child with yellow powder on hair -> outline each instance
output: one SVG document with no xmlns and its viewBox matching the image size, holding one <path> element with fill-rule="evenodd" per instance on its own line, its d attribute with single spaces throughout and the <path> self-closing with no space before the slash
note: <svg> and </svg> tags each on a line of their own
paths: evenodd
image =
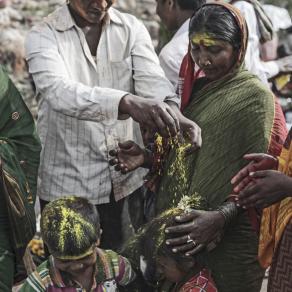
<svg viewBox="0 0 292 292">
<path fill-rule="evenodd" d="M 66 291 L 67 292 L 81 291 L 102 292 L 111 292 L 118 291 L 118 285 L 125 286 L 134 280 L 135 276 L 130 264 L 127 259 L 112 251 L 99 249 L 98 247 L 100 240 L 100 229 L 99 216 L 95 207 L 87 199 L 76 197 L 66 197 L 51 202 L 45 208 L 42 214 L 41 223 L 41 231 L 43 239 L 49 250 L 51 255 L 48 260 L 41 264 L 34 273 L 29 276 L 20 291 L 25 292 L 41 292 L 45 291 L 56 292 Z"/>
</svg>

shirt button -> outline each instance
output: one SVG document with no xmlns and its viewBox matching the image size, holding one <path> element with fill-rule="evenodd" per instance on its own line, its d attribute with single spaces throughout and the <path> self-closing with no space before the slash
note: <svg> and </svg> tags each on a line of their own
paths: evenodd
<svg viewBox="0 0 292 292">
<path fill-rule="evenodd" d="M 12 120 L 16 120 L 15 121 L 19 119 L 20 117 L 20 116 L 19 112 L 13 112 L 11 116 Z"/>
</svg>

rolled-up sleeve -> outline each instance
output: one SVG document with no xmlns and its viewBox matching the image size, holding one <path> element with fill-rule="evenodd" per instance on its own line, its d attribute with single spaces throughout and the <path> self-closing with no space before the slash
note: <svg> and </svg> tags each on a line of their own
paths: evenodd
<svg viewBox="0 0 292 292">
<path fill-rule="evenodd" d="M 63 114 L 79 119 L 93 121 L 97 122 L 106 119 L 118 119 L 118 109 L 121 98 L 125 96 L 127 92 L 109 88 L 104 88 L 96 86 L 94 87 L 87 86 L 79 82 L 72 81 L 61 56 L 59 53 L 56 39 L 54 33 L 48 25 L 44 24 L 36 28 L 32 29 L 26 40 L 26 57 L 29 67 L 29 71 L 32 75 L 36 88 L 37 92 L 48 102 L 52 109 Z"/>
<path fill-rule="evenodd" d="M 132 49 L 133 75 L 134 82 L 135 86 L 135 93 L 143 97 L 150 98 L 148 97 L 155 98 L 162 101 L 172 101 L 179 105 L 180 105 L 180 98 L 176 95 L 174 87 L 166 77 L 160 65 L 159 60 L 153 48 L 150 36 L 147 30 L 143 24 L 139 21 L 137 21 L 137 25 L 135 37 L 135 42 Z"/>
</svg>

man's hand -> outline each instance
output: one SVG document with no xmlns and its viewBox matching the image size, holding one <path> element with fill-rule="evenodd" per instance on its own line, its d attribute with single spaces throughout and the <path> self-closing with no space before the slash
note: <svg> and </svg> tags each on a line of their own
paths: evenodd
<svg viewBox="0 0 292 292">
<path fill-rule="evenodd" d="M 252 182 L 252 178 L 249 174 L 256 171 L 261 170 L 276 169 L 278 166 L 278 159 L 270 155 L 262 153 L 254 153 L 252 154 L 246 154 L 243 158 L 251 162 L 243 168 L 232 178 L 231 182 L 234 186 L 233 192 L 238 193 L 242 190 L 248 185 Z"/>
<path fill-rule="evenodd" d="M 292 178 L 287 176 L 279 171 L 271 170 L 267 170 L 263 171 L 252 172 L 249 176 L 254 180 L 251 184 L 239 193 L 238 199 L 238 203 L 241 207 L 246 208 L 251 208 L 256 207 L 261 208 L 265 208 L 273 204 L 282 200 L 286 197 L 292 195 Z"/>
<path fill-rule="evenodd" d="M 201 128 L 194 122 L 185 117 L 180 111 L 178 107 L 175 103 L 171 102 L 168 102 L 168 103 L 176 115 L 178 119 L 180 127 L 181 132 L 186 141 L 190 143 L 190 147 L 188 147 L 185 151 L 187 155 L 192 153 L 197 149 L 201 147 L 202 143 Z"/>
<path fill-rule="evenodd" d="M 291 73 L 292 71 L 292 56 L 288 56 L 286 57 L 281 58 L 277 60 L 276 61 L 276 62 L 279 68 L 279 71 L 283 73 Z"/>
<path fill-rule="evenodd" d="M 146 128 L 152 129 L 160 133 L 164 137 L 169 137 L 170 135 L 174 137 L 179 133 L 180 128 L 179 121 L 175 113 L 167 103 L 153 99 L 148 99 L 133 95 L 129 94 L 121 99 L 119 106 L 119 112 L 122 114 L 127 114 L 131 116 L 136 122 L 140 123 L 141 127 Z"/>
<path fill-rule="evenodd" d="M 146 150 L 141 148 L 139 145 L 132 141 L 127 141 L 119 144 L 119 149 L 110 151 L 109 154 L 114 157 L 114 158 L 109 161 L 110 165 L 115 166 L 115 171 L 121 171 L 121 173 L 125 174 L 134 170 L 140 167 L 145 167 L 150 168 L 152 161 L 150 161 L 152 157 Z"/>
<path fill-rule="evenodd" d="M 177 253 L 182 252 L 188 256 L 196 254 L 213 242 L 220 238 L 222 233 L 225 222 L 224 218 L 219 211 L 210 211 L 192 210 L 187 213 L 181 215 L 175 218 L 178 225 L 169 227 L 164 231 L 168 234 L 174 234 L 175 238 L 167 239 L 166 244 L 172 247 L 173 252 Z M 176 236 L 180 234 L 179 238 Z"/>
</svg>

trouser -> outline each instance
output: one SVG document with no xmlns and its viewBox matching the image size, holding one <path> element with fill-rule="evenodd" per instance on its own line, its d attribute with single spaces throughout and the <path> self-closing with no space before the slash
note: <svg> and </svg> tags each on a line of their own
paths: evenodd
<svg viewBox="0 0 292 292">
<path fill-rule="evenodd" d="M 100 247 L 104 249 L 110 249 L 115 251 L 119 251 L 133 233 L 145 222 L 144 215 L 144 202 L 145 188 L 141 187 L 135 191 L 127 197 L 118 201 L 115 201 L 113 192 L 111 193 L 110 198 L 110 202 L 105 204 L 96 205 L 100 218 L 100 222 L 102 231 Z M 45 206 L 49 202 L 40 199 L 41 213 Z M 46 248 L 46 255 L 48 255 L 48 252 Z"/>
<path fill-rule="evenodd" d="M 12 292 L 13 281 L 15 272 L 15 256 L 10 238 L 9 228 L 10 228 L 5 199 L 2 188 L 0 185 L 0 292 Z"/>
</svg>

